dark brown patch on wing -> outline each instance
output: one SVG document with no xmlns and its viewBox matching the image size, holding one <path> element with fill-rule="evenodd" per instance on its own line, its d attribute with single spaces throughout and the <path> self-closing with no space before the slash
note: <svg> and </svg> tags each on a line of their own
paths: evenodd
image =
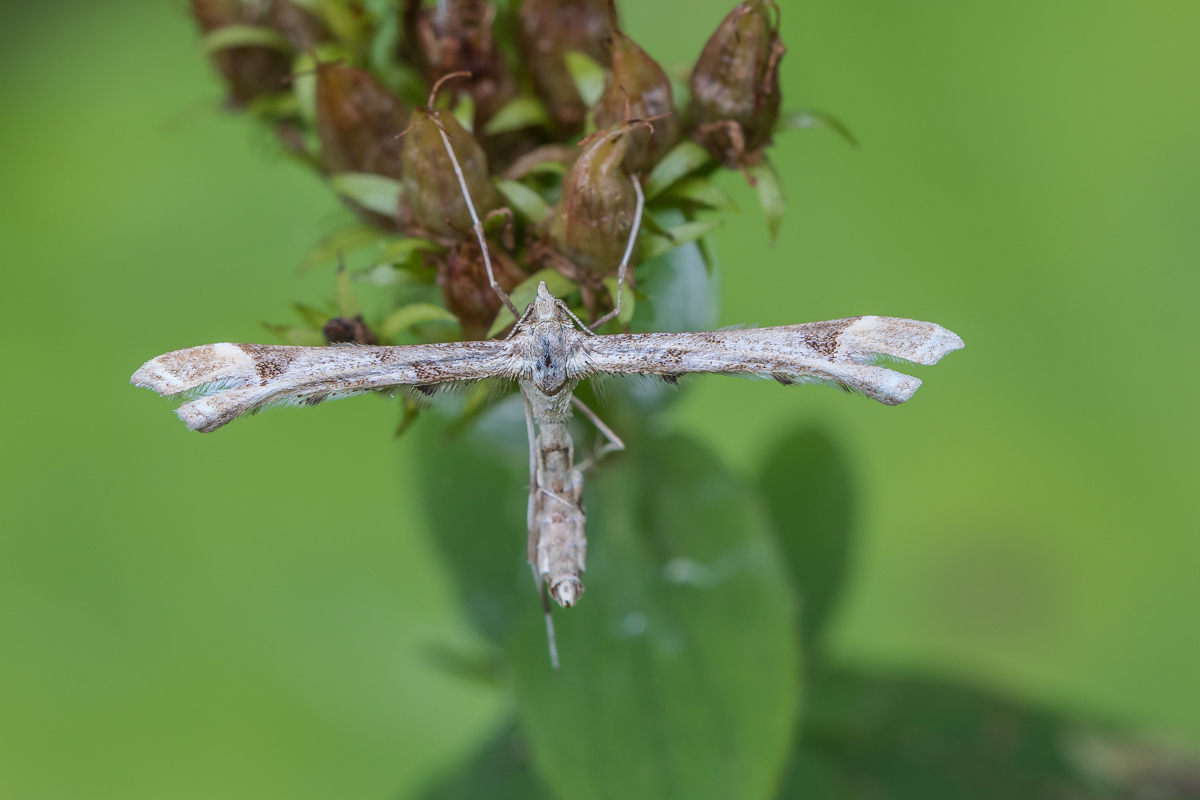
<svg viewBox="0 0 1200 800">
<path fill-rule="evenodd" d="M 841 333 L 859 318 L 854 318 L 822 322 L 809 323 L 802 326 L 802 334 L 807 345 L 820 354 L 831 359 L 839 349 Z"/>
<path fill-rule="evenodd" d="M 250 344 L 241 344 L 236 345 L 253 358 L 255 362 L 255 368 L 262 385 L 286 372 L 293 358 L 289 348 L 274 346 Z"/>
</svg>

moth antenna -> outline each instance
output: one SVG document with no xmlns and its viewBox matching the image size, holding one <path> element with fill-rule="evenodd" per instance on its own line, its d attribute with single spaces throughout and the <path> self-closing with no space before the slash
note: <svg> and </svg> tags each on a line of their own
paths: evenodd
<svg viewBox="0 0 1200 800">
<path fill-rule="evenodd" d="M 645 201 L 644 192 L 641 186 L 639 178 L 635 175 L 632 180 L 636 196 L 636 202 L 634 219 L 629 238 L 618 271 L 618 284 L 615 308 L 595 322 L 589 329 L 594 332 L 613 318 L 619 317 L 624 284 L 631 255 L 640 227 Z"/>
</svg>

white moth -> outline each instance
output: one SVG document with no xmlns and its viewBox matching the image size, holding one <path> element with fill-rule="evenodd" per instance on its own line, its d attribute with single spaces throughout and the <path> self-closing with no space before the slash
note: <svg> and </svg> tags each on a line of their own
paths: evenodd
<svg viewBox="0 0 1200 800">
<path fill-rule="evenodd" d="M 768 328 L 709 332 L 598 335 L 592 332 L 620 312 L 622 287 L 645 202 L 638 179 L 632 180 L 638 200 L 631 235 L 619 270 L 616 307 L 589 329 L 541 283 L 536 298 L 521 315 L 494 279 L 483 231 L 452 148 L 443 130 L 443 142 L 458 175 L 493 288 L 518 320 L 507 339 L 404 346 L 302 347 L 220 343 L 171 352 L 150 360 L 132 376 L 132 384 L 189 400 L 176 411 L 190 429 L 210 433 L 238 417 L 276 404 L 311 405 L 331 399 L 407 386 L 429 393 L 438 386 L 489 379 L 516 381 L 523 397 L 530 443 L 530 488 L 527 555 L 542 591 L 553 664 L 559 666 L 546 592 L 565 608 L 574 605 L 582 595 L 586 545 L 582 471 L 587 465 L 576 466 L 567 423 L 575 406 L 610 439 L 605 451 L 625 447 L 618 437 L 572 393 L 580 381 L 598 374 L 657 376 L 671 382 L 688 373 L 767 376 L 783 384 L 824 383 L 860 393 L 889 406 L 906 402 L 922 383 L 917 378 L 871 363 L 879 356 L 928 366 L 965 345 L 957 335 L 933 323 L 873 316 Z"/>
</svg>

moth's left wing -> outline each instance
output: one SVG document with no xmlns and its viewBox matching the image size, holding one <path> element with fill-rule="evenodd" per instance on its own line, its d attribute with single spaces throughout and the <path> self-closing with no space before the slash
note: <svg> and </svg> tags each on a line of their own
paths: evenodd
<svg viewBox="0 0 1200 800">
<path fill-rule="evenodd" d="M 150 360 L 132 376 L 131 383 L 167 395 L 201 396 L 178 408 L 177 413 L 190 429 L 208 433 L 243 415 L 276 404 L 315 404 L 326 400 L 402 385 L 423 386 L 507 376 L 510 346 L 505 341 L 471 341 L 427 345 L 302 347 L 220 343 L 171 352 Z"/>
<path fill-rule="evenodd" d="M 587 339 L 587 372 L 671 376 L 700 372 L 739 375 L 765 375 L 784 383 L 807 382 L 828 383 L 852 389 L 887 405 L 897 405 L 908 400 L 922 383 L 917 378 L 868 363 L 879 356 L 927 365 L 936 363 L 944 354 L 965 346 L 958 336 L 936 324 L 888 317 L 866 316 L 839 320 L 767 328 L 691 333 L 659 333 L 598 336 Z"/>
</svg>

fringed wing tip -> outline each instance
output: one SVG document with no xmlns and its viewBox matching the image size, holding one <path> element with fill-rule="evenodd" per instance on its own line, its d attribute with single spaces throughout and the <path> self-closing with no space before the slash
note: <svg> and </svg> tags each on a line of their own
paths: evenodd
<svg viewBox="0 0 1200 800">
<path fill-rule="evenodd" d="M 222 388 L 241 385 L 252 379 L 255 374 L 255 359 L 238 345 L 227 343 L 218 343 L 179 350 L 161 355 L 145 363 L 131 378 L 131 383 L 137 387 L 150 389 L 164 396 L 176 396 L 210 385 L 218 385 Z"/>
<path fill-rule="evenodd" d="M 965 344 L 961 337 L 951 331 L 940 326 L 934 325 L 934 329 L 928 340 L 916 351 L 915 356 L 912 360 L 916 363 L 923 365 L 934 365 L 944 356 L 948 353 L 965 348 Z"/>
</svg>

